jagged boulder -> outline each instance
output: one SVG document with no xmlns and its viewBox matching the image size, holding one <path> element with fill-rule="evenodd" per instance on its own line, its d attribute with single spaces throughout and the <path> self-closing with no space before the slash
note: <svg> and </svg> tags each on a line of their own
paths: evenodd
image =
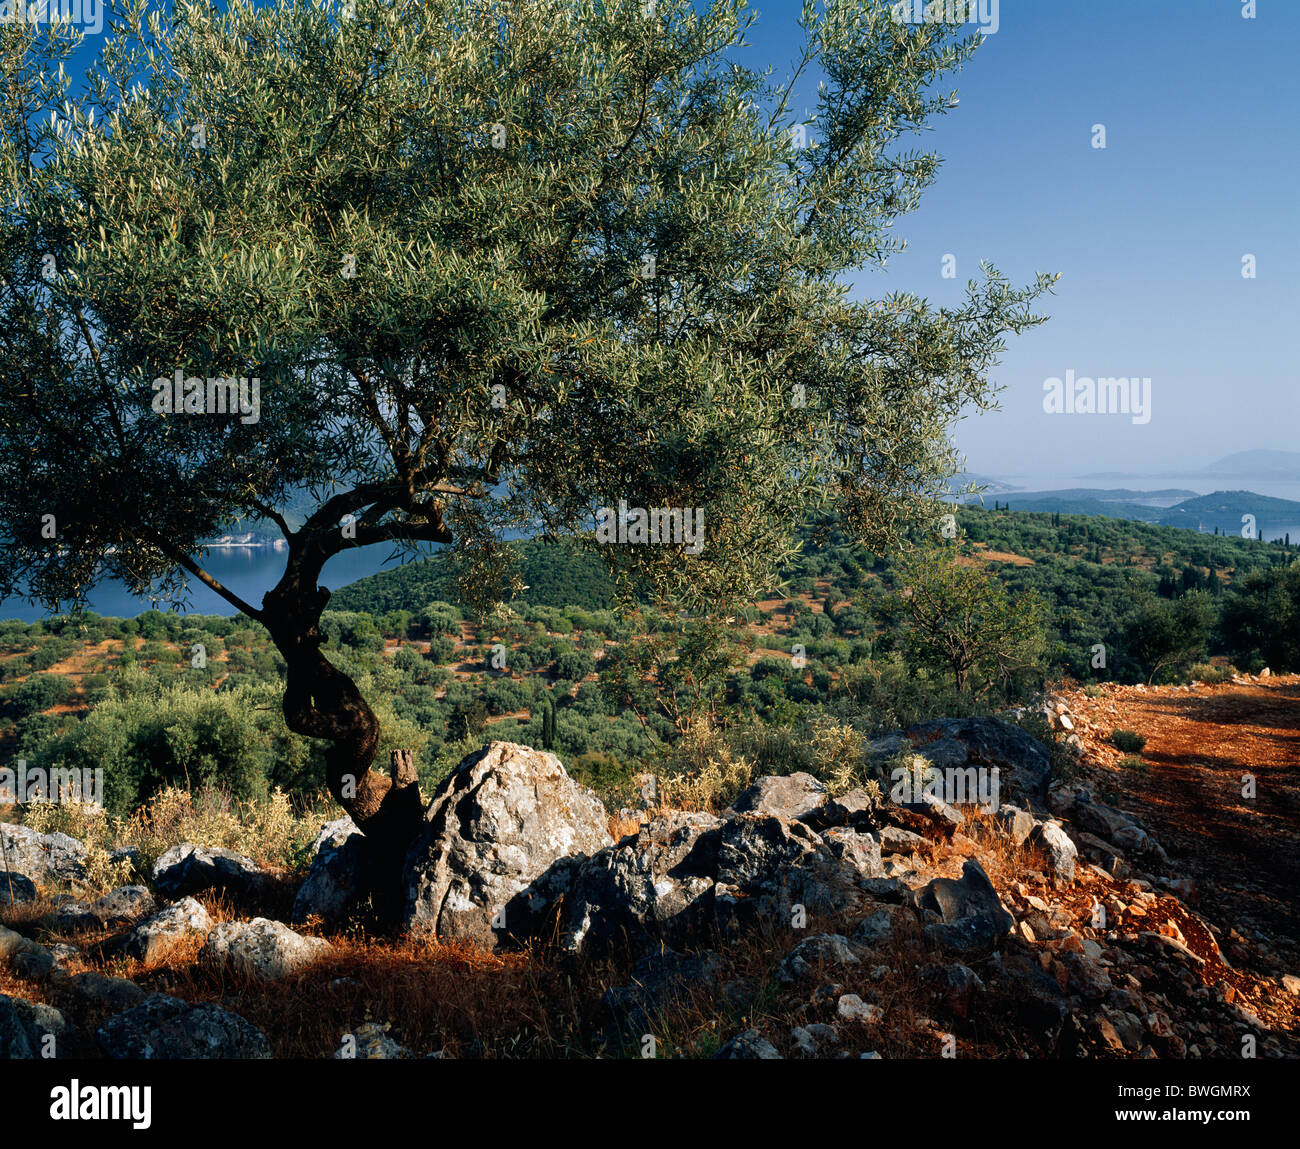
<svg viewBox="0 0 1300 1149">
<path fill-rule="evenodd" d="M 990 947 L 1013 929 L 1016 920 L 1005 908 L 982 866 L 975 859 L 967 859 L 960 879 L 936 878 L 916 893 L 916 906 L 926 924 L 926 934 L 943 945 L 960 952 L 973 952 Z"/>
<path fill-rule="evenodd" d="M 313 916 L 318 916 L 326 923 L 337 922 L 347 915 L 369 888 L 369 879 L 365 837 L 348 816 L 324 825 L 313 845 L 312 860 L 306 877 L 295 898 L 290 921 L 300 923 Z"/>
<path fill-rule="evenodd" d="M 596 853 L 576 870 L 564 900 L 564 946 L 572 952 L 598 952 L 621 943 L 637 949 L 660 939 L 671 945 L 682 944 L 713 921 L 713 891 L 721 823 L 709 814 L 677 811 L 656 818 L 623 841 Z"/>
<path fill-rule="evenodd" d="M 134 1060 L 197 1059 L 271 1059 L 272 1053 L 270 1043 L 262 1032 L 242 1017 L 210 1004 L 195 1005 L 169 995 L 153 994 L 140 1004 L 105 1021 L 95 1033 L 95 1041 L 109 1058 Z"/>
<path fill-rule="evenodd" d="M 81 842 L 63 833 L 42 834 L 26 826 L 0 823 L 0 837 L 3 841 L 3 851 L 0 855 L 5 861 L 8 869 L 26 877 L 38 887 L 58 881 L 76 881 L 85 877 L 86 848 Z"/>
<path fill-rule="evenodd" d="M 747 813 L 770 814 L 792 819 L 801 819 L 828 803 L 828 793 L 825 785 L 808 773 L 798 772 L 789 775 L 761 777 L 744 790 L 736 799 L 729 813 Z"/>
<path fill-rule="evenodd" d="M 1019 799 L 1035 813 L 1045 813 L 1052 768 L 1048 750 L 1042 743 L 1011 723 L 995 717 L 970 717 L 957 719 L 938 719 L 918 724 L 906 732 L 914 747 L 943 775 L 945 785 L 943 799 L 950 804 L 962 804 L 962 795 L 948 780 L 962 783 L 966 802 L 975 802 L 968 770 L 998 769 L 999 802 L 1009 798 Z M 949 770 L 964 772 L 960 778 Z"/>
<path fill-rule="evenodd" d="M 207 943 L 202 955 L 204 959 L 259 981 L 275 981 L 295 973 L 308 966 L 333 948 L 325 939 L 301 935 L 282 923 L 263 918 L 256 918 L 250 921 L 229 921 L 220 923 L 208 934 Z"/>
<path fill-rule="evenodd" d="M 805 823 L 775 816 L 741 815 L 724 822 L 719 838 L 715 906 L 719 925 L 725 930 L 759 925 L 769 928 L 790 923 L 793 907 L 802 906 L 808 915 L 848 913 L 862 910 L 870 902 L 861 868 L 864 860 L 857 852 L 833 847 Z"/>
<path fill-rule="evenodd" d="M 592 792 L 571 779 L 556 756 L 512 743 L 496 742 L 466 758 L 438 788 L 425 815 L 424 828 L 412 846 L 404 866 L 405 922 L 412 930 L 431 930 L 443 938 L 464 937 L 490 948 L 531 932 L 539 915 L 549 910 L 581 860 L 611 845 L 606 808 Z"/>
<path fill-rule="evenodd" d="M 216 847 L 203 847 L 190 842 L 183 842 L 170 848 L 159 858 L 152 871 L 153 885 L 164 898 L 176 898 L 211 891 L 222 892 L 237 900 L 260 897 L 265 891 L 271 876 L 253 860 L 232 850 Z"/>
</svg>

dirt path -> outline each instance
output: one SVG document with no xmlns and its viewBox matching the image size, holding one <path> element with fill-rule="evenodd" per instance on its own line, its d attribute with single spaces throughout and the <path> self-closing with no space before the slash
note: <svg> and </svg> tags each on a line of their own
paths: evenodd
<svg viewBox="0 0 1300 1149">
<path fill-rule="evenodd" d="M 1257 932 L 1265 934 L 1294 971 L 1300 958 L 1300 676 L 1290 675 L 1187 689 L 1114 687 L 1095 700 L 1071 691 L 1070 712 L 1084 719 L 1078 731 L 1098 765 L 1097 782 L 1110 785 L 1121 805 L 1139 817 L 1157 836 L 1181 872 L 1197 880 L 1202 913 L 1256 941 Z M 1107 741 L 1114 727 L 1133 730 L 1148 738 L 1140 757 L 1149 765 L 1144 772 L 1118 766 L 1121 755 Z M 1244 777 L 1254 777 L 1255 797 L 1243 797 Z"/>
</svg>

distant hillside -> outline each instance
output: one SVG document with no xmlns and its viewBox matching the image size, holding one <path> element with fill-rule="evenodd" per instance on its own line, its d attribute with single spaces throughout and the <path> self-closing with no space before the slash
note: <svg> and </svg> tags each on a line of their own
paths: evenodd
<svg viewBox="0 0 1300 1149">
<path fill-rule="evenodd" d="M 535 606 L 580 606 L 590 610 L 610 608 L 614 601 L 614 586 L 600 561 L 568 543 L 520 542 L 523 581 L 529 587 L 520 598 Z M 447 561 L 441 554 L 358 580 L 336 591 L 330 598 L 330 609 L 382 613 L 394 610 L 416 610 L 433 601 L 457 602 Z"/>
<path fill-rule="evenodd" d="M 1159 521 L 1165 525 L 1206 530 L 1217 528 L 1228 533 L 1239 533 L 1242 527 L 1242 515 L 1253 515 L 1259 528 L 1266 530 L 1273 524 L 1300 524 L 1300 502 L 1265 496 L 1249 491 L 1237 491 L 1220 491 L 1186 500 L 1163 511 Z"/>
<path fill-rule="evenodd" d="M 1184 468 L 1176 471 L 1148 472 L 1117 471 L 1093 472 L 1078 476 L 1085 479 L 1151 479 L 1195 475 L 1219 479 L 1237 478 L 1300 481 L 1300 452 L 1261 449 L 1233 453 L 1199 469 Z"/>
<path fill-rule="evenodd" d="M 977 473 L 966 472 L 954 475 L 949 481 L 949 492 L 955 495 L 967 486 L 973 485 L 984 488 L 984 498 L 1008 492 L 1022 490 L 1020 487 Z M 977 499 L 977 496 L 962 496 L 963 500 Z"/>
<path fill-rule="evenodd" d="M 1139 504 L 1161 502 L 1172 504 L 1197 495 L 1197 491 L 1180 488 L 1169 488 L 1153 490 L 1141 490 L 1125 488 L 1099 489 L 1095 488 L 1069 488 L 1046 491 L 1028 492 L 1013 498 L 1055 497 L 1060 498 L 1097 500 L 1103 502 L 1131 502 Z"/>
<path fill-rule="evenodd" d="M 1008 496 L 1005 501 L 1012 510 L 1102 516 L 1207 532 L 1217 529 L 1223 533 L 1238 535 L 1242 527 L 1242 515 L 1253 515 L 1259 528 L 1267 532 L 1274 525 L 1300 524 L 1300 502 L 1261 495 L 1250 491 L 1221 491 L 1201 496 L 1193 494 L 1170 507 L 1151 506 L 1130 500 L 1135 494 L 1151 497 L 1180 493 L 1175 491 L 1145 492 L 1124 490 L 1090 491 L 1085 488 L 1052 492 L 1042 492 Z"/>
<path fill-rule="evenodd" d="M 1076 495 L 1064 492 L 1044 492 L 1022 495 L 1010 495 L 1005 500 L 1010 510 L 1060 514 L 1101 516 L 1153 523 L 1158 523 L 1165 508 L 1117 499 L 1105 499 L 1096 497 L 1096 493 L 1088 495 Z"/>
<path fill-rule="evenodd" d="M 1199 473 L 1216 477 L 1244 477 L 1295 480 L 1300 479 L 1300 452 L 1260 449 L 1255 449 L 1231 454 L 1207 466 Z"/>
</svg>

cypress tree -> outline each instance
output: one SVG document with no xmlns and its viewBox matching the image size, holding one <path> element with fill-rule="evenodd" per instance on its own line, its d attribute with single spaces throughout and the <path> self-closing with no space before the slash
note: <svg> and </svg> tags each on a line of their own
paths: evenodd
<svg viewBox="0 0 1300 1149">
<path fill-rule="evenodd" d="M 544 749 L 549 750 L 554 748 L 555 739 L 556 717 L 554 702 L 549 695 L 545 698 L 542 714 L 542 740 Z"/>
</svg>

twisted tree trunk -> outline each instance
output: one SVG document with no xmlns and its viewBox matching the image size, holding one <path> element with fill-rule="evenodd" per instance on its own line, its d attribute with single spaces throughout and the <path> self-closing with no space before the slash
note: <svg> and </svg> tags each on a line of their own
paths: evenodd
<svg viewBox="0 0 1300 1149">
<path fill-rule="evenodd" d="M 321 649 L 325 639 L 319 624 L 330 591 L 317 587 L 311 566 L 292 554 L 284 577 L 264 598 L 262 620 L 288 666 L 283 712 L 290 731 L 328 742 L 325 758 L 327 787 L 368 841 L 373 903 L 383 918 L 395 917 L 400 901 L 400 873 L 405 854 L 421 826 L 424 808 L 414 761 L 409 751 L 392 751 L 388 777 L 371 768 L 377 753 L 380 730 L 378 720 L 351 678 L 331 663 Z"/>
</svg>

